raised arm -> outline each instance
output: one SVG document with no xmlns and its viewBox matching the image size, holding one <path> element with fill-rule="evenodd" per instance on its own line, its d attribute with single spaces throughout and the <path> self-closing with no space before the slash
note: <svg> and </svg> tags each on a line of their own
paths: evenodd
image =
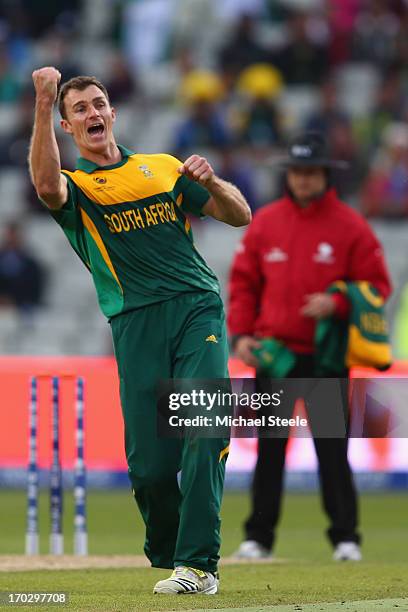
<svg viewBox="0 0 408 612">
<path fill-rule="evenodd" d="M 61 78 L 59 71 L 52 67 L 45 67 L 33 72 L 32 76 L 36 93 L 35 118 L 29 154 L 29 166 L 31 179 L 39 197 L 50 209 L 60 209 L 68 199 L 67 179 L 61 172 L 60 156 L 54 131 L 53 110 L 57 95 L 58 84 Z"/>
<path fill-rule="evenodd" d="M 251 211 L 245 198 L 236 186 L 223 180 L 216 176 L 213 169 L 206 159 L 197 155 L 191 155 L 184 163 L 179 170 L 180 174 L 185 174 L 188 178 L 201 184 L 207 189 L 211 196 L 208 201 L 203 207 L 202 212 L 218 220 L 237 227 L 247 225 L 251 220 Z"/>
</svg>

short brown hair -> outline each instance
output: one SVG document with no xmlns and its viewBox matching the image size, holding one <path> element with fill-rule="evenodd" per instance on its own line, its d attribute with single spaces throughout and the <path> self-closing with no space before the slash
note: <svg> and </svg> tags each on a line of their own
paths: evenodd
<svg viewBox="0 0 408 612">
<path fill-rule="evenodd" d="M 66 111 L 65 107 L 64 100 L 67 94 L 70 89 L 74 89 L 80 91 L 84 91 L 88 86 L 94 85 L 100 89 L 104 93 L 109 103 L 109 96 L 106 88 L 96 77 L 92 76 L 78 76 L 72 78 L 66 82 L 62 85 L 59 91 L 58 98 L 58 107 L 60 114 L 63 119 L 66 119 Z"/>
</svg>

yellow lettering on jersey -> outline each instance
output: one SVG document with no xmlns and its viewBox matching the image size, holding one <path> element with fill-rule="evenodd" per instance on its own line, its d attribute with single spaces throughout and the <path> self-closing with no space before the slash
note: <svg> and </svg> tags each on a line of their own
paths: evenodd
<svg viewBox="0 0 408 612">
<path fill-rule="evenodd" d="M 169 221 L 169 220 L 168 216 L 166 216 L 163 204 L 159 203 L 156 204 L 156 209 L 158 214 L 160 218 L 161 223 L 164 223 Z"/>
<path fill-rule="evenodd" d="M 164 207 L 167 212 L 169 216 L 172 221 L 176 221 L 176 215 L 174 207 L 174 203 L 172 201 L 171 206 L 168 202 L 164 202 Z"/>
<path fill-rule="evenodd" d="M 111 233 L 129 232 L 131 230 L 142 229 L 151 226 L 168 223 L 177 222 L 177 218 L 174 203 L 169 204 L 170 203 L 156 203 L 141 209 L 130 209 L 117 213 L 105 214 L 104 219 Z M 190 230 L 190 224 L 187 218 L 184 225 L 187 232 Z M 141 212 L 143 211 L 146 222 L 146 225 Z"/>
<path fill-rule="evenodd" d="M 136 224 L 138 228 L 143 228 L 144 230 L 145 226 L 144 221 L 142 217 L 141 212 L 139 209 L 133 209 L 132 211 Z"/>
<path fill-rule="evenodd" d="M 122 231 L 122 228 L 118 215 L 114 213 L 114 214 L 111 215 L 111 220 L 116 232 L 118 233 Z"/>
<path fill-rule="evenodd" d="M 133 229 L 136 229 L 136 225 L 132 215 L 133 211 L 131 210 L 126 210 L 128 211 L 124 211 L 124 213 L 128 218 L 130 221 L 132 225 Z"/>
<path fill-rule="evenodd" d="M 121 212 L 120 215 L 121 224 L 123 228 L 126 232 L 130 231 L 131 228 L 130 227 L 129 220 L 128 220 L 126 215 L 125 212 Z"/>
<path fill-rule="evenodd" d="M 157 224 L 157 221 L 156 224 L 151 214 L 150 213 L 148 208 L 145 208 L 144 210 L 147 223 L 148 226 Z"/>
<path fill-rule="evenodd" d="M 362 329 L 369 333 L 374 334 L 386 335 L 388 332 L 388 326 L 387 322 L 381 314 L 373 312 L 365 312 L 360 315 L 360 324 Z"/>
<path fill-rule="evenodd" d="M 151 214 L 154 219 L 155 224 L 159 223 L 158 222 L 157 220 L 158 214 L 156 211 L 156 204 L 153 204 L 149 206 L 149 209 Z"/>
<path fill-rule="evenodd" d="M 111 233 L 115 233 L 115 229 L 112 222 L 110 216 L 105 214 L 104 216 L 105 222 L 106 222 Z"/>
</svg>

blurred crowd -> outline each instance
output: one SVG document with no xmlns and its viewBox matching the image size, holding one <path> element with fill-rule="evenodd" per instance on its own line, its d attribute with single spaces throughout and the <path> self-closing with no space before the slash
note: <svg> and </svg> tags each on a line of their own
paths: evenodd
<svg viewBox="0 0 408 612">
<path fill-rule="evenodd" d="M 139 117 L 138 126 L 124 131 L 132 147 L 145 140 L 143 114 L 174 111 L 161 139 L 156 130 L 153 145 L 185 158 L 192 151 L 208 151 L 221 175 L 238 183 L 254 209 L 271 199 L 279 184 L 266 175 L 273 174 L 273 158 L 298 129 L 308 128 L 326 132 L 334 157 L 349 161 L 349 169 L 333 177 L 340 194 L 369 217 L 402 218 L 408 213 L 407 181 L 408 145 L 404 123 L 408 117 L 408 0 L 174 0 L 96 0 L 92 2 L 57 0 L 51 5 L 30 0 L 3 0 L 0 10 L 0 108 L 12 107 L 19 115 L 13 121 L 0 123 L 0 166 L 16 165 L 25 169 L 34 103 L 30 75 L 33 68 L 50 63 L 60 68 L 64 80 L 90 70 L 105 81 L 115 106 L 127 105 Z M 64 164 L 71 168 L 75 159 L 67 141 L 62 140 Z M 37 212 L 42 211 L 27 184 L 27 205 Z"/>
<path fill-rule="evenodd" d="M 118 140 L 131 148 L 148 152 L 166 151 L 185 159 L 192 151 L 206 154 L 222 177 L 238 185 L 255 211 L 278 194 L 282 181 L 274 163 L 292 137 L 304 128 L 325 132 L 334 158 L 347 161 L 350 167 L 334 171 L 332 179 L 341 197 L 368 217 L 395 221 L 408 217 L 408 0 L 54 0 L 51 4 L 34 0 L 2 0 L 0 7 L 0 172 L 20 168 L 23 187 L 24 210 L 35 216 L 44 213 L 30 185 L 26 163 L 34 106 L 31 70 L 42 65 L 56 65 L 66 80 L 76 74 L 93 74 L 105 82 L 118 114 Z M 69 140 L 60 138 L 63 166 L 73 168 L 76 154 Z"/>
</svg>

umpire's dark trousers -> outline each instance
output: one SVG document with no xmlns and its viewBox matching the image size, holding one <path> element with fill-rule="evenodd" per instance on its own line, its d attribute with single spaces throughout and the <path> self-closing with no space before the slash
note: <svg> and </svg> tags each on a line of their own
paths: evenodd
<svg viewBox="0 0 408 612">
<path fill-rule="evenodd" d="M 344 541 L 360 542 L 360 536 L 357 531 L 358 517 L 357 498 L 347 454 L 348 438 L 313 438 L 318 461 L 321 491 L 323 507 L 330 520 L 330 525 L 326 533 L 333 546 Z M 275 531 L 280 515 L 287 438 L 261 438 L 258 442 L 258 457 L 252 485 L 252 512 L 245 524 L 246 539 L 257 541 L 269 550 L 273 548 L 275 537 Z M 288 375 L 289 378 L 315 378 L 314 360 L 312 355 L 297 355 L 297 362 Z"/>
</svg>

